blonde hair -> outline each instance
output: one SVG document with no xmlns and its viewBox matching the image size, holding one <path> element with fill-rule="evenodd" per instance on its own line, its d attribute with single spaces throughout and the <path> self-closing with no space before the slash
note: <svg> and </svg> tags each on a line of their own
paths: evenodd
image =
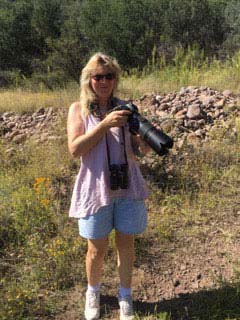
<svg viewBox="0 0 240 320">
<path fill-rule="evenodd" d="M 121 71 L 120 67 L 116 59 L 109 56 L 100 52 L 98 52 L 91 57 L 82 71 L 80 79 L 80 99 L 82 111 L 83 115 L 85 116 L 89 114 L 89 104 L 97 101 L 97 97 L 91 86 L 90 82 L 91 76 L 96 69 L 100 67 L 106 68 L 109 72 L 114 74 L 115 80 L 115 86 L 112 95 L 116 92 L 118 84 Z"/>
</svg>

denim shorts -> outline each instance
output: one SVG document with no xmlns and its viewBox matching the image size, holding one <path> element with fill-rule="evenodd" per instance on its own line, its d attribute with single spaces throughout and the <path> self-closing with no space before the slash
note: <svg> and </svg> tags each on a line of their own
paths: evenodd
<svg viewBox="0 0 240 320">
<path fill-rule="evenodd" d="M 136 200 L 123 198 L 114 198 L 109 205 L 101 207 L 95 214 L 85 217 L 78 219 L 79 229 L 80 236 L 87 239 L 100 239 L 106 237 L 114 229 L 122 233 L 132 235 L 142 233 L 146 229 L 147 223 L 147 216 L 146 207 L 144 201 L 140 200 Z"/>
</svg>

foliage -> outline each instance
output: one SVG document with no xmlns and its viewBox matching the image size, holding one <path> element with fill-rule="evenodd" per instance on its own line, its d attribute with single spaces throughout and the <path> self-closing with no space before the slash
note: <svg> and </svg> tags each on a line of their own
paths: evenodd
<svg viewBox="0 0 240 320">
<path fill-rule="evenodd" d="M 37 145 L 30 140 L 24 145 L 10 145 L 0 140 L 0 258 L 0 318 L 5 320 L 38 319 L 48 319 L 62 316 L 70 299 L 69 294 L 77 288 L 77 304 L 71 301 L 73 308 L 79 308 L 79 291 L 84 290 L 86 283 L 84 261 L 87 244 L 78 237 L 77 224 L 67 218 L 72 187 L 79 164 L 68 156 L 65 135 L 65 124 L 60 123 L 55 129 L 58 135 L 64 137 L 58 142 L 48 142 L 42 145 Z M 221 221 L 223 217 L 235 219 L 238 213 L 237 193 L 239 188 L 239 143 L 240 123 L 238 118 L 232 119 L 232 126 L 236 127 L 238 139 L 233 138 L 229 129 L 219 127 L 211 133 L 211 142 L 202 149 L 194 152 L 186 147 L 183 151 L 181 157 L 174 158 L 174 165 L 168 175 L 168 179 L 163 180 L 165 167 L 164 160 L 160 159 L 154 173 L 156 181 L 149 182 L 151 197 L 147 204 L 152 213 L 149 221 L 150 227 L 147 235 L 137 239 L 136 247 L 140 262 L 150 248 L 149 237 L 153 237 L 160 244 L 171 244 L 176 238 L 192 234 L 199 237 L 203 231 L 198 224 L 203 221 Z M 171 91 L 174 84 L 176 90 L 182 85 L 197 81 L 193 84 L 213 83 L 215 88 L 226 88 L 231 80 L 234 88 L 239 88 L 239 53 L 224 63 L 215 60 L 210 63 L 201 55 L 201 51 L 188 49 L 178 49 L 173 65 L 164 65 L 164 61 L 152 60 L 146 71 L 131 74 L 129 78 L 124 78 L 121 90 L 125 87 L 128 94 L 131 90 L 129 83 L 135 87 L 139 86 L 139 93 L 145 92 L 148 83 L 149 92 L 155 91 L 157 81 L 159 90 Z M 189 310 L 178 308 L 176 318 L 168 307 L 164 309 L 156 307 L 152 312 L 141 310 L 136 315 L 136 319 L 180 319 L 191 315 L 191 319 L 230 319 L 239 316 L 239 273 L 237 265 L 236 284 L 229 287 L 222 284 L 221 289 L 212 292 L 206 291 L 198 294 Z M 0 93 L 0 111 L 31 112 L 42 106 L 64 106 L 70 104 L 73 96 L 77 97 L 77 87 L 64 91 L 55 91 L 30 92 L 18 90 L 12 92 L 6 91 Z M 108 268 L 116 269 L 111 255 Z M 158 185 L 160 180 L 164 182 L 164 188 Z M 15 152 L 7 152 L 8 148 L 13 148 Z M 169 303 L 175 305 L 172 299 Z"/>
<path fill-rule="evenodd" d="M 1 202 L 0 207 L 1 211 L 0 220 L 1 224 L 0 237 L 0 273 L 1 277 L 0 288 L 0 319 L 20 319 L 34 317 L 52 316 L 57 311 L 56 299 L 58 295 L 58 291 L 71 286 L 82 275 L 83 265 L 78 266 L 77 272 L 74 265 L 84 253 L 85 245 L 76 237 L 72 234 L 78 235 L 72 224 L 67 224 L 67 216 L 66 212 L 69 200 L 69 192 L 64 192 L 63 182 L 68 180 L 67 162 L 71 159 L 62 157 L 62 164 L 65 163 L 65 170 L 56 165 L 60 156 L 60 151 L 53 144 L 38 146 L 30 143 L 10 157 L 5 152 L 5 146 L 1 143 L 0 148 L 1 159 L 0 190 Z M 47 150 L 48 156 L 43 156 Z M 65 151 L 63 147 L 61 152 Z"/>
<path fill-rule="evenodd" d="M 160 94 L 172 91 L 178 91 L 179 87 L 191 85 L 198 86 L 208 86 L 222 90 L 230 87 L 235 93 L 238 93 L 240 88 L 240 54 L 238 51 L 232 58 L 228 57 L 223 63 L 221 60 L 215 59 L 211 61 L 205 57 L 202 51 L 197 48 L 187 48 L 185 51 L 183 48 L 179 48 L 174 56 L 172 60 L 172 64 L 166 64 L 164 58 L 164 57 L 150 61 L 148 65 L 141 71 L 132 69 L 130 75 L 126 75 L 121 83 L 120 90 L 128 97 L 137 98 L 144 92 L 156 92 Z"/>
<path fill-rule="evenodd" d="M 73 180 L 76 173 L 76 163 L 67 155 L 66 142 L 37 145 L 30 142 L 23 146 L 11 146 L 18 149 L 12 156 L 6 152 L 7 145 L 0 141 L 0 195 L 1 199 L 0 208 L 0 263 L 0 318 L 8 320 L 39 318 L 44 319 L 54 318 L 64 313 L 63 301 L 69 303 L 69 292 L 76 286 L 84 289 L 86 283 L 85 276 L 84 258 L 87 244 L 78 237 L 77 224 L 67 218 Z M 165 181 L 165 188 L 159 188 L 153 181 L 150 185 L 151 197 L 147 205 L 151 212 L 149 233 L 137 241 L 137 253 L 140 260 L 145 256 L 146 250 L 150 250 L 149 237 L 154 234 L 155 241 L 171 243 L 177 237 L 186 236 L 192 232 L 197 236 L 203 231 L 195 228 L 202 219 L 220 221 L 224 214 L 236 214 L 237 206 L 236 192 L 239 185 L 239 141 L 232 140 L 229 130 L 220 129 L 211 136 L 212 141 L 202 149 L 192 152 L 186 148 L 183 153 L 188 156 L 176 158 L 172 171 L 168 173 L 170 177 Z M 219 292 L 202 294 L 190 310 L 179 308 L 175 318 L 165 310 L 158 309 L 157 304 L 154 313 L 147 315 L 147 311 L 143 311 L 136 315 L 136 319 L 181 319 L 188 312 L 198 319 L 220 318 L 239 314 L 238 307 L 233 305 L 239 297 L 237 287 L 226 288 L 223 286 Z M 159 159 L 159 166 L 154 170 L 158 181 L 164 170 L 163 160 Z M 227 308 L 226 298 L 231 296 L 231 313 Z M 207 307 L 207 317 L 198 305 Z M 62 124 L 58 125 L 57 131 L 62 135 Z M 231 119 L 236 122 L 238 133 L 240 128 L 238 120 Z M 108 262 L 115 269 L 112 257 Z"/>
<path fill-rule="evenodd" d="M 58 70 L 65 73 L 67 77 L 73 79 L 77 82 L 79 82 L 79 77 L 80 71 L 83 67 L 86 62 L 87 55 L 89 54 L 90 47 L 90 43 L 86 38 L 82 30 L 81 25 L 81 14 L 82 10 L 80 1 L 74 1 L 71 6 L 65 6 L 64 13 L 64 24 L 62 24 L 60 37 L 54 41 L 48 44 L 51 48 L 51 53 L 48 57 L 46 61 L 50 68 L 54 70 Z"/>
<path fill-rule="evenodd" d="M 82 29 L 93 47 L 108 52 L 112 55 L 117 57 L 120 63 L 127 68 L 135 66 L 137 60 L 139 66 L 143 66 L 146 62 L 153 49 L 157 36 L 160 31 L 160 21 L 163 14 L 159 8 L 157 2 L 149 0 L 147 1 L 140 0 L 134 1 L 131 0 L 127 2 L 122 0 L 116 2 L 99 0 L 97 1 L 83 1 L 81 14 L 82 22 Z M 152 18 L 158 16 L 154 22 Z"/>
<path fill-rule="evenodd" d="M 89 56 L 94 52 L 101 50 L 116 57 L 125 71 L 134 68 L 142 70 L 151 58 L 158 58 L 163 55 L 169 63 L 176 53 L 175 47 L 185 48 L 196 45 L 210 56 L 219 51 L 221 55 L 233 54 L 239 47 L 239 2 L 235 0 L 228 1 L 206 0 L 202 1 L 198 0 L 185 1 L 173 0 L 132 0 L 128 1 L 78 0 L 64 1 L 56 0 L 49 1 L 45 0 L 18 0 L 14 1 L 0 0 L 0 72 L 0 86 L 16 85 L 16 78 L 23 75 L 28 77 L 33 76 L 34 82 L 45 82 L 46 87 L 64 86 L 69 78 L 78 82 L 80 71 Z"/>
<path fill-rule="evenodd" d="M 239 1 L 235 0 L 230 0 L 232 1 L 228 1 L 228 3 L 225 9 L 225 19 L 228 26 L 228 36 L 224 44 L 224 46 L 231 50 L 231 52 L 237 50 L 239 50 L 240 46 L 240 5 Z"/>
</svg>

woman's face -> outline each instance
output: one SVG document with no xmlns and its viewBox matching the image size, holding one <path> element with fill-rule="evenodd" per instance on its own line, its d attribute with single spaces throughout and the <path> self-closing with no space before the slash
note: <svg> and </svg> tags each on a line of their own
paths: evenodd
<svg viewBox="0 0 240 320">
<path fill-rule="evenodd" d="M 116 80 L 113 74 L 107 69 L 102 67 L 98 67 L 92 74 L 90 79 L 90 83 L 93 90 L 99 99 L 99 102 L 104 102 L 108 100 L 108 99 L 111 95 L 114 89 L 116 82 Z"/>
</svg>

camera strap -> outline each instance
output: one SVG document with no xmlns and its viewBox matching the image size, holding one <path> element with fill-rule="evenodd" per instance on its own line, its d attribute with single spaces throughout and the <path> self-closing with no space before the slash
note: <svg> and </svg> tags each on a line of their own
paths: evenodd
<svg viewBox="0 0 240 320">
<path fill-rule="evenodd" d="M 89 107 L 90 113 L 91 113 L 96 117 L 101 119 L 102 121 L 103 117 L 103 116 L 100 110 L 99 105 L 94 103 L 90 103 Z M 123 140 L 123 149 L 125 161 L 124 165 L 128 165 L 127 154 L 126 150 L 126 146 L 125 131 L 123 125 L 121 128 Z M 108 142 L 107 133 L 105 135 L 106 142 L 107 156 L 109 169 L 110 169 L 111 163 L 109 146 Z M 110 102 L 111 108 L 115 107 L 117 100 L 116 98 L 112 98 Z"/>
<path fill-rule="evenodd" d="M 127 155 L 126 150 L 126 146 L 125 131 L 123 125 L 121 128 L 123 140 L 123 145 L 124 151 L 123 149 L 125 161 L 125 163 L 123 164 L 128 165 Z M 108 141 L 107 134 L 106 132 L 105 138 L 106 136 L 106 141 L 107 155 L 109 170 L 111 165 L 110 153 Z"/>
</svg>

